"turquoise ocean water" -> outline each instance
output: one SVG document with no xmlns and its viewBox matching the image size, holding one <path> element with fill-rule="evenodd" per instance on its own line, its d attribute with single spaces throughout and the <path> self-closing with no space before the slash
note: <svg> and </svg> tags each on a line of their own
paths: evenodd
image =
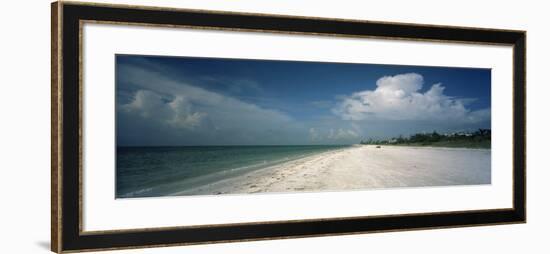
<svg viewBox="0 0 550 254">
<path fill-rule="evenodd" d="M 183 147 L 117 147 L 116 164 L 116 198 L 145 197 L 154 197 L 163 196 L 193 188 L 228 178 L 245 174 L 252 171 L 314 154 L 345 147 L 346 146 L 187 146 Z"/>
</svg>

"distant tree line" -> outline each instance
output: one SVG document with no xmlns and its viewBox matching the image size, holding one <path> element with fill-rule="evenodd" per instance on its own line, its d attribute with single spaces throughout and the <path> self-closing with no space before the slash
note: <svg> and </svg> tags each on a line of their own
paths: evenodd
<svg viewBox="0 0 550 254">
<path fill-rule="evenodd" d="M 376 145 L 387 144 L 397 144 L 395 145 L 404 144 L 424 145 L 441 144 L 449 144 L 456 143 L 467 144 L 487 142 L 490 144 L 491 136 L 491 129 L 478 129 L 477 131 L 471 132 L 457 132 L 440 134 L 436 130 L 431 133 L 417 133 L 407 137 L 400 136 L 382 140 L 374 140 L 371 138 L 361 141 L 360 144 L 372 144 Z"/>
</svg>

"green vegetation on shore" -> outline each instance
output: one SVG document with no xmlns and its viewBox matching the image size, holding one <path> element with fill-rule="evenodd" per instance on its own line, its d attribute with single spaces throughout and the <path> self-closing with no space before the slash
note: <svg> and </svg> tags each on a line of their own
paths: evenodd
<svg viewBox="0 0 550 254">
<path fill-rule="evenodd" d="M 474 132 L 460 132 L 440 134 L 435 131 L 431 133 L 419 133 L 406 137 L 401 136 L 383 140 L 376 140 L 370 139 L 361 141 L 361 144 L 384 145 L 416 146 L 452 147 L 471 148 L 484 148 L 491 149 L 491 129 L 480 129 Z"/>
</svg>

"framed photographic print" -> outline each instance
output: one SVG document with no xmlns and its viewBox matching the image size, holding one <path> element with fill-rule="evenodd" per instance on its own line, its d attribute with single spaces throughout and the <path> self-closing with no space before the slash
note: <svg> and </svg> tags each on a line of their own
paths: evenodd
<svg viewBox="0 0 550 254">
<path fill-rule="evenodd" d="M 149 247 L 437 228 L 525 223 L 525 31 L 457 27 L 241 13 L 68 2 L 57 2 L 52 4 L 52 250 L 57 252 Z"/>
</svg>

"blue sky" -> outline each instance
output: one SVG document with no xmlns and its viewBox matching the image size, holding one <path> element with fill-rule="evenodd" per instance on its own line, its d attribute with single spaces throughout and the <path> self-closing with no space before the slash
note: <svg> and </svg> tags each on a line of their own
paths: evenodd
<svg viewBox="0 0 550 254">
<path fill-rule="evenodd" d="M 286 145 L 315 144 L 352 144 L 366 138 L 377 139 L 426 131 L 446 132 L 490 128 L 490 110 L 491 76 L 489 69 L 407 66 L 311 62 L 177 57 L 164 57 L 116 55 L 117 145 Z"/>
</svg>

